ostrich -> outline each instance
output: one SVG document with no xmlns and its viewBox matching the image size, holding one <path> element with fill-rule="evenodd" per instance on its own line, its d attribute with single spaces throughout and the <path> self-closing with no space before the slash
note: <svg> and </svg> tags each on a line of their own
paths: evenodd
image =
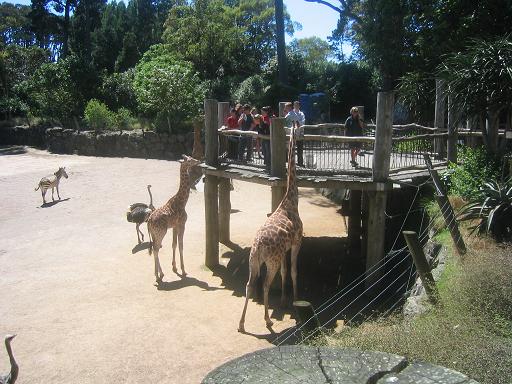
<svg viewBox="0 0 512 384">
<path fill-rule="evenodd" d="M 134 203 L 129 206 L 126 215 L 128 222 L 136 223 L 136 229 L 139 245 L 141 241 L 139 234 L 139 232 L 142 237 L 142 241 L 144 241 L 144 236 L 142 232 L 139 227 L 142 223 L 146 222 L 148 217 L 155 208 L 153 205 L 153 200 L 151 190 L 151 185 L 148 185 L 147 187 L 150 198 L 149 205 L 144 203 Z"/>
<path fill-rule="evenodd" d="M 18 374 L 18 366 L 13 356 L 10 343 L 17 335 L 7 335 L 5 338 L 5 344 L 8 355 L 10 360 L 11 368 L 10 372 L 8 374 L 0 376 L 0 384 L 13 384 L 16 382 Z"/>
</svg>

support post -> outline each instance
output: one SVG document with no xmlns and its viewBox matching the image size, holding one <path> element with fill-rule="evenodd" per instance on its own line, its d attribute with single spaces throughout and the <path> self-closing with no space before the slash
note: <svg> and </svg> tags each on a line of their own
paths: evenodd
<svg viewBox="0 0 512 384">
<path fill-rule="evenodd" d="M 349 197 L 349 212 L 347 233 L 348 233 L 350 255 L 356 255 L 361 253 L 361 237 L 362 233 L 361 220 L 362 196 L 362 191 L 356 190 L 350 190 Z"/>
<path fill-rule="evenodd" d="M 284 128 L 285 120 L 284 118 L 273 118 L 271 121 L 271 176 L 282 179 L 284 180 L 286 175 L 286 136 Z M 271 186 L 272 198 L 272 212 L 274 212 L 282 200 L 286 191 L 286 186 Z"/>
<path fill-rule="evenodd" d="M 205 249 L 205 265 L 210 268 L 219 264 L 219 223 L 218 200 L 218 177 L 210 175 L 206 175 L 205 180 L 204 192 L 205 198 L 205 230 L 206 234 Z M 207 99 L 204 104 L 205 114 L 205 158 L 206 166 L 214 167 L 218 166 L 218 121 L 217 100 Z"/>
<path fill-rule="evenodd" d="M 467 251 L 464 241 L 460 233 L 457 221 L 454 213 L 453 208 L 447 196 L 435 194 L 435 198 L 440 208 L 444 218 L 446 224 L 448 228 L 456 249 L 459 255 L 464 255 Z"/>
<path fill-rule="evenodd" d="M 446 85 L 444 80 L 440 79 L 436 79 L 436 89 L 435 112 L 435 120 L 434 127 L 437 128 L 440 132 L 444 132 L 446 128 L 445 122 L 446 106 Z M 440 157 L 444 157 L 446 155 L 445 146 L 443 140 L 437 139 L 435 142 L 435 151 Z"/>
<path fill-rule="evenodd" d="M 372 176 L 374 182 L 378 183 L 387 181 L 389 175 L 390 161 L 392 142 L 392 128 L 394 104 L 394 92 L 390 91 L 388 92 L 379 92 L 377 100 L 377 112 L 374 153 Z M 387 195 L 386 191 L 374 191 L 368 193 L 368 216 L 366 268 L 367 271 L 379 263 L 385 257 L 385 214 Z M 377 272 L 367 276 L 366 285 L 369 286 L 379 279 L 381 272 Z"/>
<path fill-rule="evenodd" d="M 231 188 L 230 179 L 226 178 L 222 178 L 219 182 L 219 241 L 224 244 L 230 244 L 230 217 L 231 209 L 230 194 Z"/>
<path fill-rule="evenodd" d="M 439 300 L 439 294 L 435 282 L 431 273 L 431 269 L 418 239 L 417 233 L 412 231 L 402 231 L 414 261 L 418 273 L 425 289 L 427 296 L 432 304 L 437 304 Z"/>
<path fill-rule="evenodd" d="M 303 335 L 307 335 L 319 330 L 321 326 L 318 318 L 313 308 L 311 303 L 307 301 L 298 300 L 293 302 L 294 307 L 299 321 L 299 326 L 302 329 Z"/>
<path fill-rule="evenodd" d="M 449 162 L 456 163 L 457 161 L 457 136 L 456 119 L 455 108 L 453 104 L 453 97 L 449 95 L 448 98 L 448 127 L 447 150 L 447 158 Z"/>
<path fill-rule="evenodd" d="M 218 110 L 217 114 L 218 122 L 218 128 L 219 128 L 225 124 L 226 120 L 229 115 L 230 106 L 229 102 L 218 102 Z"/>
<path fill-rule="evenodd" d="M 437 202 L 439 206 L 451 235 L 454 244 L 459 255 L 463 255 L 467 252 L 465 244 L 459 230 L 452 205 L 446 195 L 446 189 L 436 170 L 433 167 L 429 155 L 425 154 L 424 159 L 435 186 L 436 191 L 435 196 Z"/>
</svg>

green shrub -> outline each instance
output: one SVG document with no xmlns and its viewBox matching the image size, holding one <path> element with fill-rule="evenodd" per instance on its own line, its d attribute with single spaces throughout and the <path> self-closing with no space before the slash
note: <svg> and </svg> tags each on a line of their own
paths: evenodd
<svg viewBox="0 0 512 384">
<path fill-rule="evenodd" d="M 115 125 L 113 112 L 103 103 L 95 99 L 91 99 L 87 104 L 84 113 L 85 119 L 89 127 L 97 131 L 111 128 Z"/>
<path fill-rule="evenodd" d="M 502 241 L 511 237 L 512 233 L 512 178 L 502 183 L 495 181 L 486 182 L 480 189 L 480 194 L 463 207 L 460 220 L 477 220 L 476 224 L 472 229 L 481 233 L 491 233 L 497 241 Z"/>
<path fill-rule="evenodd" d="M 117 112 L 113 114 L 113 118 L 114 126 L 117 129 L 122 131 L 132 129 L 133 125 L 135 124 L 135 120 L 131 113 L 127 108 L 123 107 L 119 108 Z"/>
<path fill-rule="evenodd" d="M 450 164 L 448 172 L 449 189 L 451 194 L 458 195 L 466 199 L 471 199 L 476 198 L 481 195 L 480 187 L 490 180 L 497 180 L 500 176 L 500 160 L 483 148 L 471 148 L 462 146 L 458 148 L 458 165 Z"/>
</svg>

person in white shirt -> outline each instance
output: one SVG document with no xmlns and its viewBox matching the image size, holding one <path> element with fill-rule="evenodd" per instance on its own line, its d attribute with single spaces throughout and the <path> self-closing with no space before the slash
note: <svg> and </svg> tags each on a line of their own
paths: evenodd
<svg viewBox="0 0 512 384">
<path fill-rule="evenodd" d="M 293 110 L 292 107 L 292 103 L 287 103 L 285 106 L 285 114 L 286 123 L 287 127 L 291 127 L 294 121 L 299 123 L 299 128 L 296 132 L 297 137 L 303 138 L 304 134 L 304 131 L 302 127 L 305 123 L 305 117 L 304 113 L 300 109 L 300 102 L 296 100 L 293 104 Z M 303 160 L 303 140 L 297 140 L 296 144 L 297 148 L 297 165 L 301 167 L 305 166 L 304 165 Z"/>
</svg>

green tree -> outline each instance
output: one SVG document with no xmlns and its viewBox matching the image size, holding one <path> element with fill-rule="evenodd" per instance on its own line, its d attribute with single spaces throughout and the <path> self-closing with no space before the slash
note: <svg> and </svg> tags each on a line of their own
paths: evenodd
<svg viewBox="0 0 512 384">
<path fill-rule="evenodd" d="M 191 118 L 198 113 L 204 98 L 204 89 L 198 76 L 195 72 L 191 63 L 176 59 L 170 53 L 164 54 L 165 46 L 157 46 L 147 52 L 141 61 L 136 67 L 135 72 L 134 88 L 140 109 L 147 115 L 164 117 L 169 131 L 181 127 L 186 120 Z"/>
<path fill-rule="evenodd" d="M 124 72 L 118 73 L 114 73 L 104 76 L 101 87 L 101 92 L 102 99 L 110 109 L 117 110 L 122 107 L 126 108 L 135 113 L 137 109 L 137 103 L 133 84 L 135 72 L 133 68 Z"/>
<path fill-rule="evenodd" d="M 4 47 L 8 45 L 18 45 L 26 47 L 32 44 L 34 36 L 30 29 L 30 20 L 28 16 L 30 12 L 31 7 L 17 4 L 16 5 L 8 3 L 0 3 L 0 47 Z"/>
<path fill-rule="evenodd" d="M 68 122 L 75 116 L 80 116 L 83 110 L 84 102 L 82 96 L 78 91 L 72 77 L 72 67 L 78 63 L 75 57 L 69 57 L 56 63 L 45 63 L 38 68 L 30 79 L 23 83 L 22 86 L 28 99 L 30 110 L 34 115 L 58 120 L 65 125 Z"/>
</svg>

